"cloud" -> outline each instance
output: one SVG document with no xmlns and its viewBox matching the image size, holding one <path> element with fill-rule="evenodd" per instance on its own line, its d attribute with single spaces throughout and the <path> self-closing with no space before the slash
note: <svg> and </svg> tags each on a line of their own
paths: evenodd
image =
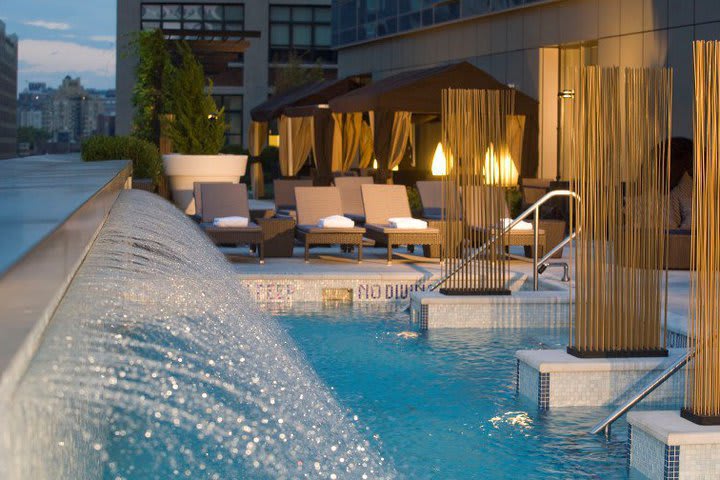
<svg viewBox="0 0 720 480">
<path fill-rule="evenodd" d="M 89 37 L 92 41 L 100 42 L 104 42 L 115 43 L 116 38 L 114 37 L 116 36 L 106 35 L 94 35 Z"/>
<path fill-rule="evenodd" d="M 115 76 L 115 48 L 104 49 L 82 45 L 73 42 L 61 41 L 53 41 L 29 39 L 21 39 L 19 43 L 19 56 L 20 70 L 24 73 L 57 73 L 58 75 L 90 73 L 104 77 Z"/>
<path fill-rule="evenodd" d="M 51 30 L 68 30 L 71 28 L 70 24 L 62 22 L 53 22 L 42 20 L 31 20 L 23 22 L 23 24 Z"/>
</svg>

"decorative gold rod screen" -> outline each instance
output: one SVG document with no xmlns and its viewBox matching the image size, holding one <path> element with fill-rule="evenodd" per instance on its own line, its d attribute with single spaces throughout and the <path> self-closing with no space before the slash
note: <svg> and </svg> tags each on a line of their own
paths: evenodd
<svg viewBox="0 0 720 480">
<path fill-rule="evenodd" d="M 581 202 L 571 202 L 571 231 L 578 231 L 572 258 L 575 264 L 575 317 L 567 352 L 580 357 L 637 356 L 667 356 L 665 333 L 667 321 L 663 319 L 667 297 L 665 284 L 667 249 L 666 235 L 669 197 L 669 141 L 671 133 L 672 73 L 670 69 L 630 69 L 585 67 L 578 70 L 578 85 L 573 122 L 572 155 L 570 161 L 571 189 L 577 193 Z"/>
<path fill-rule="evenodd" d="M 442 143 L 446 161 L 446 175 L 443 182 L 443 223 L 444 243 L 442 247 L 443 275 L 458 271 L 449 278 L 441 292 L 447 294 L 507 294 L 508 263 L 505 251 L 507 239 L 502 230 L 504 218 L 508 217 L 504 185 L 512 175 L 507 137 L 508 119 L 514 109 L 514 90 L 482 90 L 448 89 L 442 91 Z M 463 265 L 466 259 L 472 257 L 479 247 L 492 238 L 496 239 L 486 251 Z"/>
<path fill-rule="evenodd" d="M 699 41 L 694 43 L 695 94 L 694 123 L 694 183 L 692 209 L 691 268 L 696 272 L 691 277 L 690 302 L 690 317 L 688 337 L 688 350 L 696 352 L 686 370 L 685 407 L 682 412 L 683 417 L 700 424 L 715 425 L 720 424 L 720 315 L 720 195 L 720 41 Z"/>
</svg>

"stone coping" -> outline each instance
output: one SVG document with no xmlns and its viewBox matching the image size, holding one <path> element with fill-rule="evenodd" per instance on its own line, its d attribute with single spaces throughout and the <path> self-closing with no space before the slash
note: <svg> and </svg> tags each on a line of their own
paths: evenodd
<svg viewBox="0 0 720 480">
<path fill-rule="evenodd" d="M 372 273 L 374 272 L 340 273 L 295 272 L 288 272 L 286 273 L 250 274 L 238 274 L 239 279 L 244 281 L 259 280 L 309 281 L 314 280 L 396 280 L 429 282 L 437 280 L 437 276 L 427 276 L 423 274 L 402 272 Z"/>
<path fill-rule="evenodd" d="M 638 428 L 667 445 L 673 446 L 711 444 L 720 444 L 720 426 L 700 426 L 681 417 L 679 411 L 673 410 L 655 410 L 651 411 L 629 411 L 627 418 L 628 422 L 634 428 Z"/>
<path fill-rule="evenodd" d="M 643 371 L 663 369 L 673 363 L 676 359 L 685 354 L 686 349 L 677 348 L 669 350 L 669 357 L 608 358 L 594 359 L 583 359 L 570 355 L 564 350 L 551 349 L 545 350 L 520 350 L 516 352 L 516 358 L 542 373 L 584 372 L 597 371 Z"/>
</svg>

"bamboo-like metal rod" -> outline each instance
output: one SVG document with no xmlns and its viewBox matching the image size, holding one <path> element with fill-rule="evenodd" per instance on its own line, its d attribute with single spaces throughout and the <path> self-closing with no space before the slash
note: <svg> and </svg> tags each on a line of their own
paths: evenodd
<svg viewBox="0 0 720 480">
<path fill-rule="evenodd" d="M 572 351 L 585 355 L 661 353 L 666 346 L 666 321 L 663 317 L 667 300 L 663 279 L 667 276 L 666 264 L 667 254 L 666 237 L 669 195 L 669 141 L 671 137 L 672 69 L 630 69 L 586 67 L 579 70 L 577 96 L 573 111 L 572 155 L 570 161 L 571 188 L 584 201 L 571 204 L 571 222 L 575 223 L 576 245 L 571 254 L 575 269 L 575 318 L 569 342 Z"/>
<path fill-rule="evenodd" d="M 446 174 L 443 186 L 443 236 L 445 240 L 442 250 L 443 260 L 443 281 L 446 293 L 491 293 L 504 292 L 507 287 L 509 264 L 505 251 L 508 243 L 503 221 L 507 216 L 504 185 L 510 176 L 509 165 L 502 157 L 509 154 L 508 141 L 508 119 L 514 109 L 514 92 L 510 90 L 478 90 L 448 89 L 442 93 L 442 143 L 446 158 Z M 482 244 L 482 254 L 476 254 Z"/>
<path fill-rule="evenodd" d="M 694 350 L 695 354 L 686 371 L 685 408 L 683 414 L 689 414 L 690 419 L 704 418 L 715 424 L 720 424 L 720 319 L 718 311 L 720 307 L 720 86 L 720 41 L 696 41 L 694 45 L 695 92 L 694 117 L 694 183 L 692 207 L 691 268 L 696 273 L 691 276 L 690 299 L 690 316 L 688 336 L 688 348 Z"/>
</svg>

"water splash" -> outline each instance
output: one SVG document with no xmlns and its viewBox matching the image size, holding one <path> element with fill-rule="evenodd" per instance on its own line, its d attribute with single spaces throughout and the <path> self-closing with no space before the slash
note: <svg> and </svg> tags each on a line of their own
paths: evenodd
<svg viewBox="0 0 720 480">
<path fill-rule="evenodd" d="M 42 344 L 7 408 L 0 413 L 3 430 L 1 435 L 0 476 L 10 479 L 85 478 L 391 478 L 395 475 L 337 403 L 327 387 L 317 377 L 289 337 L 272 318 L 258 310 L 224 258 L 183 214 L 156 196 L 136 191 L 123 192 L 50 323 Z"/>
</svg>

